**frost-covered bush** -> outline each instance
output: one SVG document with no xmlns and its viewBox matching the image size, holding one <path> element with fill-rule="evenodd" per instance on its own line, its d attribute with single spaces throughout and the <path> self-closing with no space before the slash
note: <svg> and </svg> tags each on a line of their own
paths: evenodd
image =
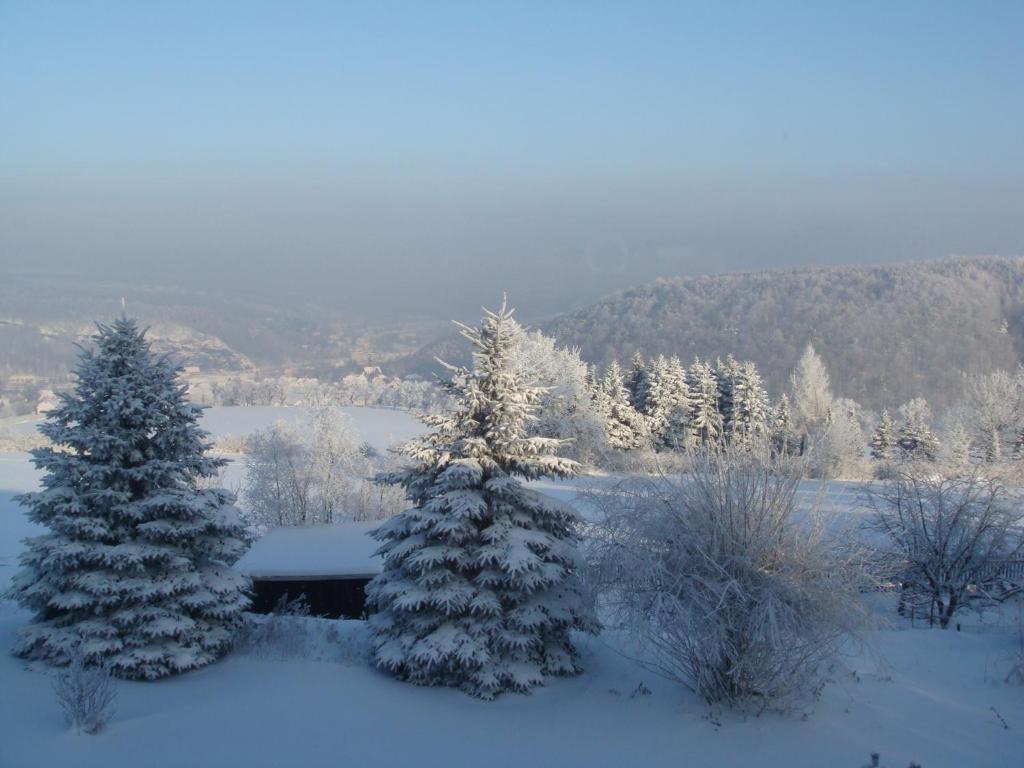
<svg viewBox="0 0 1024 768">
<path fill-rule="evenodd" d="M 976 470 L 960 477 L 942 477 L 928 464 L 906 465 L 882 488 L 869 491 L 868 500 L 874 512 L 873 527 L 884 534 L 889 544 L 888 554 L 892 570 L 904 582 L 906 595 L 923 601 L 942 628 L 946 628 L 972 590 L 977 590 L 1003 561 L 1019 556 L 1024 549 L 1021 526 L 1024 521 L 1024 511 L 1010 499 L 1004 486 L 996 479 L 984 477 Z"/>
<path fill-rule="evenodd" d="M 70 663 L 57 673 L 53 686 L 57 701 L 65 717 L 68 726 L 80 733 L 93 734 L 100 732 L 113 714 L 116 691 L 109 668 L 102 665 L 89 666 L 85 656 L 80 647 L 76 647 L 71 654 Z"/>
<path fill-rule="evenodd" d="M 369 651 L 368 634 L 364 621 L 341 621 L 308 616 L 308 608 L 287 604 L 266 615 L 247 614 L 236 652 L 256 658 L 280 661 L 296 659 L 351 664 L 366 664 Z"/>
<path fill-rule="evenodd" d="M 344 416 L 333 407 L 313 409 L 311 424 L 306 428 L 290 424 L 280 423 L 249 436 L 244 493 L 247 523 L 257 526 L 273 526 L 328 524 L 344 520 L 384 519 L 402 509 L 402 494 L 375 483 L 367 478 L 387 467 L 386 460 L 373 452 L 361 439 Z"/>
<path fill-rule="evenodd" d="M 655 671 L 688 686 L 708 702 L 732 706 L 767 705 L 818 689 L 846 634 L 855 629 L 861 610 L 857 592 L 861 572 L 859 555 L 827 535 L 824 523 L 814 511 L 798 512 L 794 501 L 800 475 L 791 464 L 749 453 L 694 456 L 690 473 L 678 480 L 632 481 L 588 500 L 605 513 L 593 536 L 594 580 L 610 622 L 633 633 L 640 658 Z"/>
<path fill-rule="evenodd" d="M 588 368 L 580 357 L 579 350 L 559 347 L 556 340 L 537 331 L 527 331 L 515 323 L 513 334 L 513 342 L 509 355 L 511 368 L 526 382 L 541 389 L 536 408 L 536 417 L 528 426 L 529 435 L 565 440 L 564 451 L 566 455 L 583 462 L 598 463 L 608 449 L 608 441 L 606 417 L 596 408 L 588 381 Z"/>
</svg>

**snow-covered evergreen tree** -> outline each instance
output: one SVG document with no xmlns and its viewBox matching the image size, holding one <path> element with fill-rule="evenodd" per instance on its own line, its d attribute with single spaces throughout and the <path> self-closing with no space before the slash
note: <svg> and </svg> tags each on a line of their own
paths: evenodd
<svg viewBox="0 0 1024 768">
<path fill-rule="evenodd" d="M 897 441 L 897 433 L 895 425 L 887 409 L 883 409 L 879 423 L 872 436 L 870 447 L 871 456 L 876 460 L 884 460 L 890 458 Z"/>
<path fill-rule="evenodd" d="M 959 472 L 963 470 L 969 465 L 971 445 L 970 435 L 959 417 L 954 417 L 946 426 L 943 436 L 941 448 L 941 457 L 948 470 L 952 472 Z"/>
<path fill-rule="evenodd" d="M 688 380 L 691 408 L 690 424 L 697 445 L 706 448 L 719 445 L 722 439 L 722 418 L 718 406 L 718 385 L 711 365 L 698 359 L 689 368 Z"/>
<path fill-rule="evenodd" d="M 213 661 L 229 646 L 247 603 L 248 581 L 229 566 L 243 552 L 242 528 L 229 491 L 199 486 L 204 479 L 215 477 L 224 461 L 207 456 L 206 434 L 197 425 L 200 409 L 186 401 L 186 387 L 177 380 L 177 369 L 164 357 L 155 355 L 134 321 L 123 318 L 109 326 L 101 325 L 93 339 L 96 349 L 82 352 L 75 386 L 39 429 L 57 447 L 34 450 L 34 463 L 43 473 L 43 490 L 19 497 L 32 521 L 50 530 L 29 540 L 9 595 L 36 614 L 33 622 L 22 630 L 16 654 L 66 665 L 74 652 L 83 653 L 87 664 L 104 663 L 119 677 L 153 679 L 199 667 Z"/>
<path fill-rule="evenodd" d="M 651 370 L 644 360 L 642 353 L 638 350 L 633 357 L 630 371 L 626 377 L 625 384 L 629 397 L 629 401 L 635 410 L 644 414 L 648 408 L 647 400 L 651 384 Z"/>
<path fill-rule="evenodd" d="M 734 408 L 734 398 L 737 381 L 740 376 L 740 365 L 730 353 L 724 362 L 719 359 L 716 363 L 714 373 L 717 384 L 718 392 L 717 405 L 722 424 L 722 436 L 723 442 L 731 441 L 733 430 Z"/>
<path fill-rule="evenodd" d="M 933 461 L 937 458 L 939 451 L 939 442 L 929 427 L 930 415 L 930 410 L 925 400 L 921 398 L 915 398 L 900 408 L 904 420 L 897 437 L 897 445 L 903 460 L 912 461 L 922 460 Z"/>
<path fill-rule="evenodd" d="M 784 392 L 772 414 L 770 427 L 772 448 L 773 452 L 777 455 L 795 456 L 800 454 L 801 448 L 800 441 L 794 432 L 792 412 L 788 395 Z"/>
<path fill-rule="evenodd" d="M 631 405 L 629 392 L 624 383 L 622 369 L 616 360 L 608 366 L 603 382 L 603 391 L 605 407 L 607 411 L 607 427 L 608 443 L 610 447 L 619 450 L 634 450 L 644 446 L 648 433 L 645 417 Z"/>
<path fill-rule="evenodd" d="M 671 396 L 667 376 L 668 361 L 662 354 L 651 360 L 646 370 L 646 382 L 642 413 L 646 417 L 648 430 L 654 443 L 658 445 L 666 425 Z"/>
<path fill-rule="evenodd" d="M 735 365 L 731 388 L 731 418 L 728 436 L 731 446 L 738 450 L 750 450 L 765 440 L 769 433 L 770 404 L 760 376 L 753 361 Z"/>
<path fill-rule="evenodd" d="M 670 450 L 685 450 L 693 447 L 694 441 L 690 422 L 692 406 L 685 367 L 677 357 L 667 358 L 661 356 L 652 363 L 651 382 L 647 401 L 648 407 L 648 419 L 655 448 Z"/>
<path fill-rule="evenodd" d="M 480 329 L 463 328 L 463 335 L 475 345 L 473 370 L 454 369 L 450 389 L 457 403 L 453 412 L 427 418 L 434 431 L 404 449 L 413 464 L 384 479 L 403 486 L 413 506 L 376 530 L 385 570 L 368 585 L 368 600 L 379 610 L 371 618 L 373 658 L 376 665 L 416 684 L 455 686 L 486 699 L 504 691 L 525 691 L 552 676 L 578 672 L 577 655 L 570 638 L 571 629 L 591 629 L 591 619 L 577 585 L 578 552 L 577 517 L 570 507 L 523 486 L 522 480 L 573 475 L 576 463 L 554 455 L 564 441 L 525 435 L 541 389 L 526 385 L 508 362 L 514 331 L 511 313 L 504 306 L 496 313 L 487 312 Z"/>
</svg>

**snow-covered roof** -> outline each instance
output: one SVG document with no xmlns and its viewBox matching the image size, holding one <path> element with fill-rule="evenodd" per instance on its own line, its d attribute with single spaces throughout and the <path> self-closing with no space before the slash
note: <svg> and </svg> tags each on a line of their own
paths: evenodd
<svg viewBox="0 0 1024 768">
<path fill-rule="evenodd" d="M 275 528 L 256 541 L 249 550 L 236 564 L 235 568 L 255 579 L 282 580 L 304 578 L 323 579 L 341 577 L 372 577 L 381 571 L 381 559 L 373 556 L 379 544 L 367 534 L 380 525 L 380 521 L 348 522 L 329 525 Z"/>
</svg>

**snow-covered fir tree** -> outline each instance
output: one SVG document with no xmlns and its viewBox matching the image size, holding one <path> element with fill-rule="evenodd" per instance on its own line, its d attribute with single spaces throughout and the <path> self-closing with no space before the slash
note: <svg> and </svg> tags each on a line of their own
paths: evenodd
<svg viewBox="0 0 1024 768">
<path fill-rule="evenodd" d="M 666 423 L 670 396 L 667 378 L 667 359 L 662 355 L 651 359 L 646 371 L 646 384 L 641 413 L 646 417 L 649 433 L 654 443 L 658 444 Z"/>
<path fill-rule="evenodd" d="M 373 660 L 377 666 L 416 684 L 453 686 L 487 699 L 505 691 L 524 691 L 544 683 L 549 676 L 571 674 L 579 670 L 570 630 L 593 628 L 577 583 L 579 563 L 576 514 L 567 506 L 523 486 L 522 480 L 573 475 L 576 463 L 555 455 L 564 441 L 525 434 L 541 389 L 526 385 L 508 362 L 514 331 L 511 312 L 504 307 L 496 313 L 487 312 L 480 329 L 462 328 L 474 347 L 473 370 L 454 369 L 449 389 L 457 404 L 452 412 L 427 418 L 433 433 L 409 444 L 404 451 L 413 463 L 384 480 L 403 486 L 413 506 L 375 531 L 385 568 L 367 587 L 369 602 L 379 610 L 371 618 Z"/>
<path fill-rule="evenodd" d="M 629 397 L 629 401 L 635 410 L 644 414 L 648 408 L 647 400 L 650 392 L 652 371 L 645 362 L 642 353 L 638 350 L 633 356 L 630 370 L 625 379 L 625 384 Z"/>
<path fill-rule="evenodd" d="M 16 654 L 63 665 L 78 651 L 90 664 L 103 663 L 122 678 L 153 679 L 200 667 L 216 659 L 230 645 L 248 601 L 248 581 L 229 566 L 244 550 L 241 525 L 230 492 L 200 486 L 205 479 L 215 477 L 225 461 L 208 457 L 206 434 L 196 425 L 201 410 L 186 400 L 186 387 L 177 380 L 178 371 L 165 357 L 155 355 L 134 321 L 123 318 L 110 325 L 99 326 L 94 349 L 82 352 L 73 393 L 65 394 L 39 430 L 57 447 L 34 450 L 33 461 L 43 474 L 41 491 L 20 496 L 32 521 L 50 530 L 29 540 L 9 595 L 36 614 L 34 620 L 21 631 Z"/>
<path fill-rule="evenodd" d="M 691 406 L 690 424 L 695 441 L 698 446 L 705 448 L 719 445 L 722 439 L 722 418 L 718 406 L 718 384 L 712 366 L 698 359 L 691 366 L 688 373 L 688 382 Z"/>
<path fill-rule="evenodd" d="M 926 402 L 921 398 L 915 398 L 900 408 L 905 419 L 898 433 L 896 444 L 903 460 L 912 461 L 924 460 L 933 461 L 937 458 L 939 451 L 939 442 L 929 427 L 930 415 L 930 410 Z"/>
<path fill-rule="evenodd" d="M 740 365 L 730 353 L 724 362 L 720 358 L 716 363 L 714 373 L 718 390 L 717 405 L 722 424 L 722 436 L 723 442 L 731 441 L 733 429 L 734 407 L 734 395 L 737 380 L 740 374 Z"/>
<path fill-rule="evenodd" d="M 887 409 L 883 409 L 879 423 L 873 434 L 870 445 L 871 456 L 876 460 L 884 460 L 890 458 L 898 437 L 896 427 Z"/>
<path fill-rule="evenodd" d="M 750 450 L 765 440 L 769 433 L 770 401 L 754 362 L 745 362 L 741 364 L 736 364 L 732 378 L 731 395 L 731 416 L 728 436 L 731 446 L 738 450 Z"/>
<path fill-rule="evenodd" d="M 793 417 L 789 398 L 787 394 L 783 393 L 776 407 L 772 413 L 770 429 L 772 450 L 777 455 L 795 456 L 801 453 L 801 443 L 793 428 Z"/>
<path fill-rule="evenodd" d="M 647 415 L 655 448 L 670 450 L 685 450 L 693 447 L 694 442 L 690 422 L 691 402 L 685 367 L 677 357 L 667 358 L 660 356 L 652 362 L 649 393 L 647 400 L 648 410 Z"/>
<path fill-rule="evenodd" d="M 969 465 L 971 457 L 971 444 L 970 435 L 960 418 L 954 417 L 946 426 L 941 443 L 941 457 L 948 470 L 954 472 L 961 471 Z"/>
<path fill-rule="evenodd" d="M 619 450 L 634 450 L 644 446 L 648 433 L 645 417 L 631 405 L 629 393 L 624 383 L 622 370 L 617 361 L 612 361 L 605 374 L 602 386 L 607 418 L 608 447 Z"/>
</svg>

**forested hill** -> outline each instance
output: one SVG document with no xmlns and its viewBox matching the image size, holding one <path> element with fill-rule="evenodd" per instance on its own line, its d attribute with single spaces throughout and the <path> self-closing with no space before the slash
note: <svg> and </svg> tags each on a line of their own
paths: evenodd
<svg viewBox="0 0 1024 768">
<path fill-rule="evenodd" d="M 677 354 L 686 359 L 733 355 L 757 362 L 772 395 L 777 397 L 804 346 L 811 341 L 829 367 L 835 391 L 874 408 L 897 405 L 919 395 L 940 408 L 949 404 L 961 389 L 964 372 L 1016 367 L 1024 347 L 1024 258 L 984 257 L 948 259 L 872 267 L 807 268 L 666 279 L 617 293 L 583 309 L 558 317 L 543 328 L 565 345 L 579 346 L 585 359 L 605 365 L 615 357 L 626 364 L 638 348 L 646 354 Z"/>
</svg>

